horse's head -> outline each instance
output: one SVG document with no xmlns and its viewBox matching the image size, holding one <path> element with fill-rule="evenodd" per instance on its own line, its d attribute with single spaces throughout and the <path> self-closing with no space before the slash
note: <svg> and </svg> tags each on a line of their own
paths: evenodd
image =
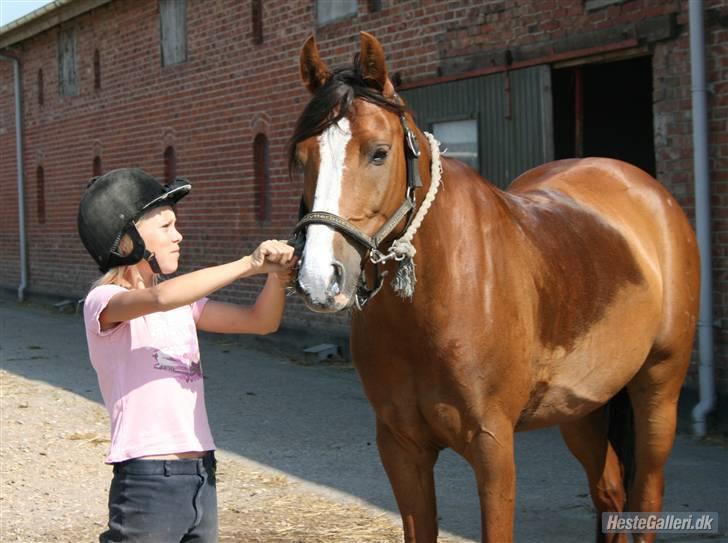
<svg viewBox="0 0 728 543">
<path fill-rule="evenodd" d="M 404 225 L 402 219 L 411 208 L 402 207 L 411 193 L 407 188 L 407 134 L 415 142 L 405 119 L 405 108 L 388 77 L 381 45 L 372 35 L 362 32 L 359 52 L 352 67 L 331 72 L 321 60 L 315 40 L 311 36 L 304 45 L 299 59 L 303 83 L 313 96 L 301 115 L 291 140 L 289 160 L 290 166 L 299 168 L 304 174 L 304 192 L 302 206 L 309 213 L 298 227 L 299 235 L 306 235 L 297 281 L 297 289 L 311 309 L 324 312 L 339 311 L 354 304 L 362 276 L 363 262 L 392 231 L 401 232 Z M 400 218 L 394 225 L 390 219 L 396 216 Z"/>
</svg>

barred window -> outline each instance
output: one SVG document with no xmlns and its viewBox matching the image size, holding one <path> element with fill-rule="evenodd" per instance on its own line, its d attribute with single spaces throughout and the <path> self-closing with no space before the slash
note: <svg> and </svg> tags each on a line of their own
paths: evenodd
<svg viewBox="0 0 728 543">
<path fill-rule="evenodd" d="M 186 0 L 159 0 L 160 26 L 160 31 L 162 66 L 167 66 L 185 62 L 187 58 L 187 39 L 186 10 L 187 4 Z"/>
<path fill-rule="evenodd" d="M 92 167 L 92 175 L 93 177 L 97 177 L 102 175 L 102 165 L 100 155 L 99 157 L 98 155 L 94 157 Z"/>
<path fill-rule="evenodd" d="M 44 89 L 43 70 L 39 68 L 37 76 L 37 84 L 38 104 L 42 106 L 44 103 Z"/>
<path fill-rule="evenodd" d="M 334 21 L 357 15 L 357 0 L 316 0 L 316 12 L 317 24 L 321 26 Z"/>
<path fill-rule="evenodd" d="M 36 203 L 37 219 L 39 224 L 43 224 L 46 222 L 45 203 L 45 189 L 44 170 L 42 166 L 38 166 L 36 172 Z"/>
<path fill-rule="evenodd" d="M 95 48 L 93 61 L 94 75 L 94 89 L 97 90 L 101 88 L 101 76 L 100 55 L 99 50 Z"/>
<path fill-rule="evenodd" d="M 173 146 L 168 146 L 164 152 L 164 182 L 169 183 L 173 181 L 176 177 L 176 152 Z"/>
<path fill-rule="evenodd" d="M 269 157 L 269 145 L 267 137 L 261 133 L 256 136 L 253 144 L 254 166 L 255 190 L 255 199 L 256 219 L 260 222 L 269 222 L 271 218 L 270 172 Z"/>
<path fill-rule="evenodd" d="M 59 91 L 61 96 L 73 96 L 78 94 L 78 86 L 76 66 L 76 37 L 75 28 L 62 28 L 59 33 L 58 46 L 59 86 Z"/>
<path fill-rule="evenodd" d="M 251 4 L 252 12 L 251 16 L 252 24 L 252 28 L 253 44 L 259 45 L 263 43 L 263 5 L 262 0 L 252 0 Z"/>
</svg>

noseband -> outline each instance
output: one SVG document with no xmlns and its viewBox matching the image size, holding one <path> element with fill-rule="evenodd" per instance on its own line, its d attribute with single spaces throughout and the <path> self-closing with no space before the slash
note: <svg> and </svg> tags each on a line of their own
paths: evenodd
<svg viewBox="0 0 728 543">
<path fill-rule="evenodd" d="M 372 237 L 363 232 L 346 219 L 332 213 L 321 211 L 309 212 L 302 197 L 299 209 L 299 221 L 294 229 L 293 238 L 288 242 L 295 247 L 295 254 L 301 255 L 306 242 L 305 235 L 306 228 L 313 224 L 326 225 L 343 234 L 366 249 L 367 253 L 362 262 L 362 269 L 355 299 L 356 305 L 360 309 L 382 288 L 386 272 L 381 272 L 379 265 L 387 260 L 400 258 L 391 253 L 386 254 L 379 251 L 379 246 L 403 219 L 410 213 L 408 224 L 412 219 L 411 211 L 416 207 L 415 189 L 422 186 L 418 164 L 420 150 L 416 139 L 403 114 L 399 116 L 404 132 L 407 177 L 407 188 L 403 202 L 395 212 Z M 373 263 L 376 275 L 373 288 L 369 288 L 365 276 L 363 263 L 367 258 Z"/>
</svg>

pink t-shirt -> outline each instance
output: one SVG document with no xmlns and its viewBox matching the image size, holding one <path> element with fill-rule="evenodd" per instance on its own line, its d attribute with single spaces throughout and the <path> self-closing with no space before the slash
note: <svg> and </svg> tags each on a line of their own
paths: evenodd
<svg viewBox="0 0 728 543">
<path fill-rule="evenodd" d="M 196 325 L 208 298 L 169 311 L 153 313 L 127 321 L 105 331 L 100 329 L 99 316 L 114 295 L 127 290 L 117 285 L 104 285 L 94 288 L 87 296 L 84 303 L 84 316 L 90 360 L 97 374 L 103 399 L 111 418 L 111 443 L 106 462 L 112 463 L 143 456 L 215 449 L 207 418 Z"/>
</svg>

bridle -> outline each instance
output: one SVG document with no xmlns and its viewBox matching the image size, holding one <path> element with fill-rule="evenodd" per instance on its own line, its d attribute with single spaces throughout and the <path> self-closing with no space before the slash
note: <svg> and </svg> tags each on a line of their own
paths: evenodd
<svg viewBox="0 0 728 543">
<path fill-rule="evenodd" d="M 404 114 L 400 114 L 400 121 L 404 132 L 407 179 L 407 186 L 403 202 L 395 212 L 375 234 L 371 236 L 363 232 L 343 217 L 324 211 L 316 211 L 310 212 L 302 197 L 299 209 L 299 221 L 294 228 L 293 237 L 289 242 L 295 249 L 295 255 L 301 256 L 306 241 L 305 234 L 307 226 L 314 224 L 326 225 L 343 234 L 367 250 L 362 262 L 361 273 L 355 296 L 356 307 L 360 309 L 381 290 L 387 272 L 380 271 L 380 265 L 390 259 L 400 260 L 400 257 L 391 252 L 384 253 L 378 249 L 381 244 L 404 218 L 409 214 L 408 223 L 412 220 L 412 212 L 416 206 L 415 189 L 422 186 L 419 170 L 420 149 L 415 136 L 408 124 Z M 374 265 L 375 275 L 374 286 L 369 288 L 363 268 L 367 259 Z"/>
</svg>

